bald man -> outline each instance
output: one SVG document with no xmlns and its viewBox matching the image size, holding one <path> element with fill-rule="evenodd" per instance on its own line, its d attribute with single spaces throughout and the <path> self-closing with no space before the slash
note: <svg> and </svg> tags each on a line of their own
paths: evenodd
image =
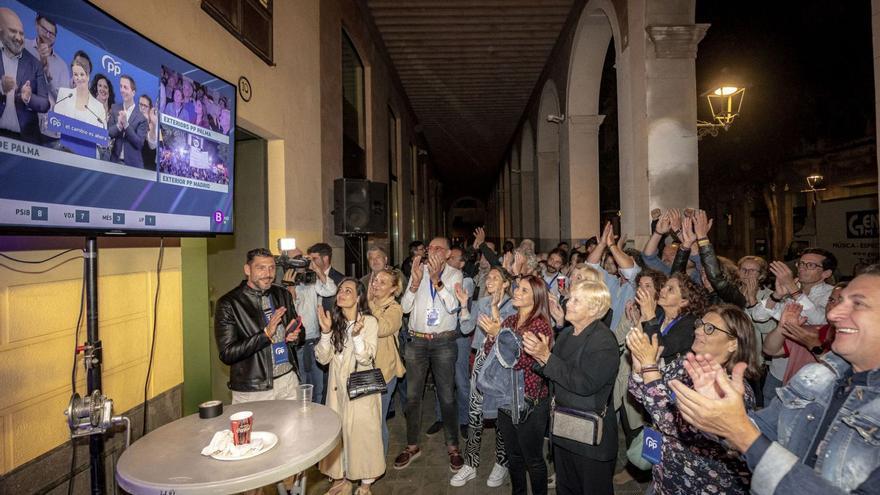
<svg viewBox="0 0 880 495">
<path fill-rule="evenodd" d="M 2 75 L 0 81 L 0 136 L 11 137 L 33 143 L 40 143 L 40 134 L 38 113 L 49 111 L 48 87 L 45 82 L 42 65 L 39 60 L 24 49 L 24 36 L 23 25 L 18 15 L 9 8 L 0 8 L 0 34 L 2 66 Z"/>
</svg>

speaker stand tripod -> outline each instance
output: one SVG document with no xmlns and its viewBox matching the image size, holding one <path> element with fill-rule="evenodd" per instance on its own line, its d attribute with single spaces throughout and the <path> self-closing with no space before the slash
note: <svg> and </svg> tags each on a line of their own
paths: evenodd
<svg viewBox="0 0 880 495">
<path fill-rule="evenodd" d="M 366 252 L 367 238 L 367 234 L 351 234 L 343 236 L 346 253 L 350 255 L 345 258 L 353 261 L 346 268 L 346 275 L 360 279 L 367 271 Z"/>
</svg>

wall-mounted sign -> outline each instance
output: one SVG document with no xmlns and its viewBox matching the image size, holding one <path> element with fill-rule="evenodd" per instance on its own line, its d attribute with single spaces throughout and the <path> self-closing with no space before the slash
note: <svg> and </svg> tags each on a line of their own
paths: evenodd
<svg viewBox="0 0 880 495">
<path fill-rule="evenodd" d="M 238 91 L 240 96 L 244 102 L 250 102 L 252 95 L 252 89 L 251 85 L 249 81 L 245 76 L 241 76 L 238 81 Z"/>
</svg>

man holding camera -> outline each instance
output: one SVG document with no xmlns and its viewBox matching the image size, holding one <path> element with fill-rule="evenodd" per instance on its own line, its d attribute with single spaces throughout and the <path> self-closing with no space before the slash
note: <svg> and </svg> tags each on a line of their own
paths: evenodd
<svg viewBox="0 0 880 495">
<path fill-rule="evenodd" d="M 302 383 L 314 385 L 313 400 L 320 403 L 324 403 L 324 388 L 326 369 L 316 362 L 314 348 L 320 337 L 320 331 L 317 314 L 317 310 L 319 303 L 319 297 L 332 299 L 337 289 L 335 282 L 327 274 L 322 257 L 303 258 L 301 250 L 297 249 L 290 252 L 290 257 L 296 267 L 287 270 L 284 276 L 284 283 L 293 299 L 296 310 L 302 320 L 305 332 L 305 339 L 303 343 L 297 350 L 297 356 L 300 367 L 300 376 Z"/>
<path fill-rule="evenodd" d="M 302 326 L 289 292 L 274 284 L 276 267 L 274 255 L 264 247 L 248 251 L 244 271 L 246 278 L 240 285 L 223 296 L 218 301 L 215 316 L 215 336 L 221 361 L 230 366 L 230 378 L 228 386 L 232 392 L 232 402 L 237 403 L 264 400 L 295 399 L 298 385 L 296 347 L 300 340 Z"/>
</svg>

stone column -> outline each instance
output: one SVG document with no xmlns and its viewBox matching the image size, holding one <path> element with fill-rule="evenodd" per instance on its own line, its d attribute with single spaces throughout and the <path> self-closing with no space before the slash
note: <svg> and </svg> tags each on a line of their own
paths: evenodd
<svg viewBox="0 0 880 495">
<path fill-rule="evenodd" d="M 518 239 L 522 237 L 522 211 L 521 172 L 518 162 L 511 162 L 510 179 L 511 216 L 511 235 Z"/>
<path fill-rule="evenodd" d="M 536 224 L 536 214 L 535 193 L 536 187 L 534 174 L 533 170 L 527 170 L 523 169 L 520 174 L 521 180 L 521 219 L 522 227 L 521 234 L 523 238 L 534 238 L 537 234 L 535 226 Z"/>
<path fill-rule="evenodd" d="M 696 122 L 698 102 L 695 79 L 695 61 L 697 46 L 708 28 L 707 24 L 660 25 L 654 24 L 646 26 L 647 37 L 651 41 L 646 57 L 646 85 L 648 194 L 650 208 L 691 207 L 697 208 L 699 204 L 699 191 Z"/>
<path fill-rule="evenodd" d="M 560 203 L 560 196 L 559 153 L 555 151 L 537 152 L 537 171 L 538 193 L 537 197 L 538 225 L 537 239 L 535 239 L 537 251 L 547 250 L 556 246 L 560 239 L 561 212 Z"/>
<path fill-rule="evenodd" d="M 579 239 L 600 234 L 599 159 L 598 131 L 605 117 L 605 115 L 572 115 L 567 117 L 569 157 L 567 170 L 563 170 L 562 182 L 564 190 L 563 197 L 569 201 L 564 201 L 563 216 L 563 230 L 571 240 Z"/>
</svg>

